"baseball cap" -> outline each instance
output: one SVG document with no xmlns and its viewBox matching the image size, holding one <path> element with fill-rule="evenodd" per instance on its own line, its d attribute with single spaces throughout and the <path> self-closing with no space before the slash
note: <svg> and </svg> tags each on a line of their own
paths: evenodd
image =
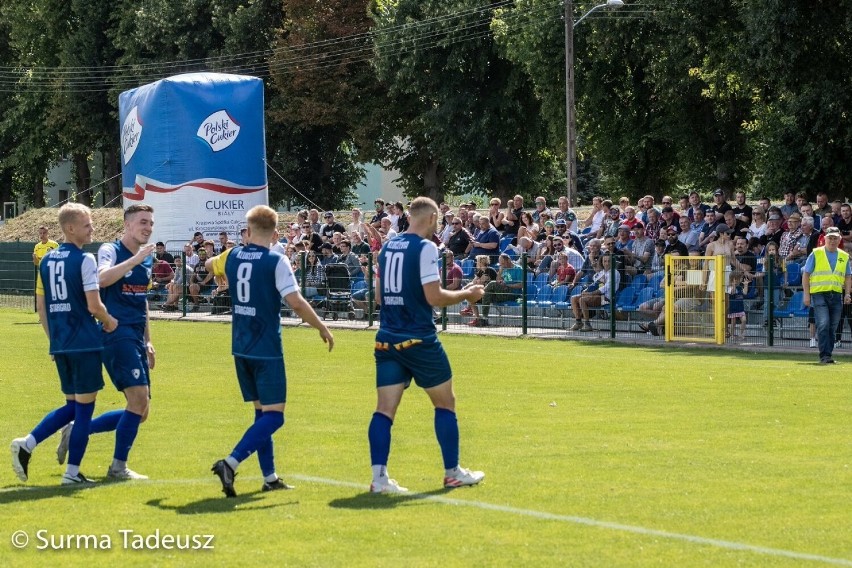
<svg viewBox="0 0 852 568">
<path fill-rule="evenodd" d="M 726 224 L 720 224 L 715 230 L 717 234 L 730 233 L 734 231 Z"/>
<path fill-rule="evenodd" d="M 328 211 L 324 213 L 324 218 L 326 218 L 333 217 L 333 213 L 330 211 Z"/>
<path fill-rule="evenodd" d="M 777 214 L 771 214 L 768 218 L 769 222 L 770 221 L 776 220 L 779 221 L 781 220 L 781 216 Z"/>
<path fill-rule="evenodd" d="M 160 241 L 158 241 L 155 246 L 163 246 L 163 247 L 165 246 L 164 242 Z"/>
<path fill-rule="evenodd" d="M 321 249 L 331 249 L 333 248 L 331 244 L 329 243 L 325 243 L 321 245 Z"/>
<path fill-rule="evenodd" d="M 545 228 L 546 227 L 554 227 L 554 222 L 549 220 L 544 223 Z M 565 224 L 564 221 L 563 224 Z"/>
<path fill-rule="evenodd" d="M 644 229 L 645 228 L 643 223 L 642 222 L 638 222 L 633 225 L 633 229 Z"/>
<path fill-rule="evenodd" d="M 556 225 L 567 225 L 566 221 L 563 219 L 559 219 L 556 221 Z"/>
<path fill-rule="evenodd" d="M 445 215 L 443 216 L 448 217 L 453 217 L 454 215 L 453 211 L 449 210 L 443 214 Z"/>
<path fill-rule="evenodd" d="M 835 227 L 829 227 L 825 229 L 824 233 L 826 237 L 832 236 L 833 237 L 838 237 L 838 239 L 841 235 L 839 228 Z"/>
<path fill-rule="evenodd" d="M 724 191 L 718 188 L 714 191 L 713 195 L 715 196 L 720 195 L 724 195 Z"/>
<path fill-rule="evenodd" d="M 623 224 L 621 224 L 618 229 L 618 230 L 631 231 L 632 229 L 629 225 Z"/>
<path fill-rule="evenodd" d="M 668 234 L 675 234 L 677 233 L 677 229 L 673 226 L 668 226 L 666 230 Z"/>
</svg>

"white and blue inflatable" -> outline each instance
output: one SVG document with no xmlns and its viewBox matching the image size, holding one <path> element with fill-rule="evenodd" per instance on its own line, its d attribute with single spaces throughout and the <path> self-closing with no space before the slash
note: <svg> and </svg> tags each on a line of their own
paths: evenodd
<svg viewBox="0 0 852 568">
<path fill-rule="evenodd" d="M 122 178 L 124 207 L 140 202 L 150 205 L 155 209 L 154 239 L 175 244 L 188 241 L 197 230 L 210 239 L 225 230 L 236 242 L 248 209 L 259 204 L 268 204 L 268 187 L 266 178 L 263 82 L 255 77 L 210 73 L 196 73 L 174 76 L 122 93 L 119 98 L 122 159 Z"/>
</svg>

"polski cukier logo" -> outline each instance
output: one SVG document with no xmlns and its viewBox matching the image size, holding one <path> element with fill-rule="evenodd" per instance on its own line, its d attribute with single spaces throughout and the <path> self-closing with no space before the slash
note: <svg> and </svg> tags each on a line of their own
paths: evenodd
<svg viewBox="0 0 852 568">
<path fill-rule="evenodd" d="M 240 125 L 230 116 L 226 110 L 219 110 L 206 118 L 199 127 L 197 132 L 197 136 L 203 139 L 211 148 L 215 153 L 225 149 L 235 142 L 240 132 Z"/>
<path fill-rule="evenodd" d="M 140 142 L 143 128 L 143 126 L 138 116 L 138 106 L 132 108 L 125 118 L 121 132 L 121 145 L 124 164 L 127 165 L 132 158 Z"/>
</svg>

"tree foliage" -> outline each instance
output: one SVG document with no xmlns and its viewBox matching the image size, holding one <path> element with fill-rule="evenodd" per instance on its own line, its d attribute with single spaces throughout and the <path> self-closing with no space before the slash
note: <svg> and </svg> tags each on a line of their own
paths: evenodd
<svg viewBox="0 0 852 568">
<path fill-rule="evenodd" d="M 386 115 L 394 126 L 395 145 L 385 149 L 385 156 L 406 175 L 419 174 L 417 180 L 407 179 L 409 188 L 422 181 L 421 193 L 440 197 L 444 193 L 475 192 L 506 198 L 514 194 L 551 193 L 560 180 L 561 171 L 558 159 L 547 147 L 545 124 L 540 120 L 541 107 L 528 75 L 499 52 L 490 29 L 494 11 L 489 2 L 478 0 L 380 1 L 370 7 L 376 23 L 376 66 L 379 76 L 388 86 L 390 101 Z M 456 14 L 451 17 L 437 18 L 445 14 Z M 423 167 L 417 173 L 416 163 Z"/>
<path fill-rule="evenodd" d="M 208 70 L 256 75 L 265 79 L 270 199 L 335 208 L 350 204 L 363 173 L 359 163 L 377 162 L 400 171 L 400 183 L 409 195 L 492 194 L 504 198 L 516 193 L 554 198 L 565 190 L 565 64 L 563 4 L 555 0 L 360 0 L 117 0 L 3 0 L 0 13 L 0 197 L 20 196 L 25 202 L 43 206 L 45 172 L 62 154 L 72 156 L 80 200 L 88 200 L 88 160 L 96 151 L 105 156 L 106 175 L 118 173 L 117 95 L 123 90 L 178 73 Z M 636 195 L 721 188 L 777 196 L 787 188 L 844 197 L 852 179 L 850 109 L 852 105 L 852 12 L 835 0 L 649 0 L 628 2 L 619 12 L 598 11 L 575 29 L 575 83 L 577 107 L 579 192 Z M 574 1 L 575 19 L 600 2 Z M 103 191 L 118 196 L 117 182 Z"/>
</svg>

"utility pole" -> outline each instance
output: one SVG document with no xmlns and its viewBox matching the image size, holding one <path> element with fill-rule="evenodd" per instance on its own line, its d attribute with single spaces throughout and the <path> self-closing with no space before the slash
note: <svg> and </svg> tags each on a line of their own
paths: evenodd
<svg viewBox="0 0 852 568">
<path fill-rule="evenodd" d="M 576 140 L 576 125 L 574 91 L 574 69 L 573 14 L 573 0 L 564 0 L 565 48 L 566 126 L 566 137 L 567 141 L 566 152 L 566 195 L 570 207 L 574 207 L 577 190 L 577 183 L 576 160 L 577 155 Z"/>
</svg>

